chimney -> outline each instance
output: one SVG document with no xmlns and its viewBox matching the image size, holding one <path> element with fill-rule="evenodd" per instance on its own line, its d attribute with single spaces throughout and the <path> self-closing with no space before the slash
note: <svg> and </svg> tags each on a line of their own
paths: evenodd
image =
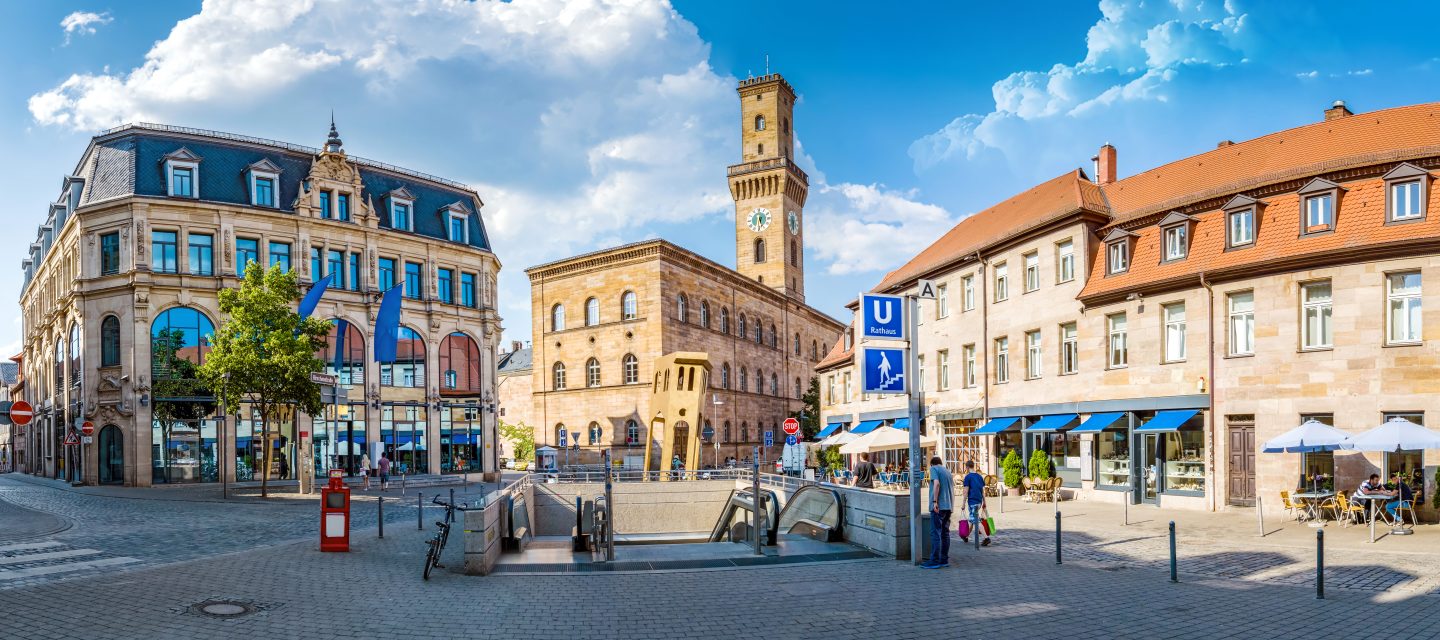
<svg viewBox="0 0 1440 640">
<path fill-rule="evenodd" d="M 1331 108 L 1324 111 L 1324 120 L 1328 121 L 1353 115 L 1353 114 L 1346 106 L 1344 100 L 1338 100 L 1333 103 Z"/>
<path fill-rule="evenodd" d="M 1102 185 L 1112 183 L 1116 180 L 1117 164 L 1116 148 L 1107 142 L 1100 149 L 1098 155 L 1091 158 L 1095 165 L 1095 182 Z"/>
<path fill-rule="evenodd" d="M 1233 145 L 1233 141 L 1229 140 L 1222 140 L 1217 143 L 1217 149 L 1227 147 Z"/>
<path fill-rule="evenodd" d="M 523 343 L 517 340 L 511 342 L 511 352 L 517 352 L 523 348 Z"/>
</svg>

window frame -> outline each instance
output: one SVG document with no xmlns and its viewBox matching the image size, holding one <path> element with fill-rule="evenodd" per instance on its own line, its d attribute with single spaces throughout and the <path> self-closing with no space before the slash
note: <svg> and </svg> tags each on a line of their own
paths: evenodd
<svg viewBox="0 0 1440 640">
<path fill-rule="evenodd" d="M 1407 224 L 1425 220 L 1428 215 L 1428 193 L 1431 181 L 1431 174 L 1424 169 L 1408 162 L 1402 162 L 1382 176 L 1384 183 L 1385 224 Z M 1417 209 L 1414 214 L 1401 218 L 1394 215 L 1398 203 L 1395 198 L 1395 187 L 1417 183 Z"/>
<path fill-rule="evenodd" d="M 214 276 L 214 235 L 209 233 L 202 233 L 188 232 L 186 236 L 187 256 L 187 274 L 201 276 Z M 195 243 L 197 238 L 205 238 L 208 243 L 199 245 Z M 202 271 L 197 270 L 196 262 L 201 262 L 206 268 Z"/>
<path fill-rule="evenodd" d="M 1248 357 L 1255 355 L 1255 336 L 1254 332 L 1255 322 L 1254 289 L 1226 292 L 1227 343 L 1227 357 Z M 1245 328 L 1246 326 L 1248 350 L 1243 351 L 1236 350 L 1236 319 L 1246 319 Z M 1249 309 L 1244 311 L 1237 311 L 1235 302 L 1237 296 L 1249 296 Z"/>
<path fill-rule="evenodd" d="M 584 326 L 591 327 L 596 326 L 600 324 L 600 304 L 598 298 L 593 296 L 586 300 L 584 308 Z"/>
<path fill-rule="evenodd" d="M 962 368 L 962 387 L 968 389 L 977 387 L 977 351 L 975 342 L 961 346 L 963 359 Z"/>
<path fill-rule="evenodd" d="M 1299 283 L 1300 321 L 1300 351 L 1327 351 L 1333 349 L 1333 318 L 1335 290 L 1331 279 L 1319 279 Z M 1321 343 L 1315 343 L 1311 340 L 1309 316 L 1313 309 L 1321 326 L 1321 334 L 1329 333 L 1328 339 Z M 1328 298 L 1322 302 L 1309 301 L 1310 288 L 1324 285 L 1329 289 Z"/>
<path fill-rule="evenodd" d="M 1009 361 L 1008 336 L 1001 336 L 994 339 L 995 353 L 995 384 L 1002 384 L 1008 383 L 1009 379 L 1008 371 Z"/>
<path fill-rule="evenodd" d="M 601 385 L 601 368 L 598 358 L 592 357 L 586 361 L 586 388 L 599 388 Z"/>
<path fill-rule="evenodd" d="M 462 271 L 460 274 L 460 305 L 467 308 L 476 308 L 476 274 Z"/>
<path fill-rule="evenodd" d="M 1423 329 L 1424 325 L 1423 314 L 1423 272 L 1419 269 L 1383 273 L 1385 280 L 1386 301 L 1385 316 L 1385 346 L 1413 346 L 1423 344 L 1424 340 Z M 1394 304 L 1398 301 L 1405 305 L 1404 309 L 1408 311 L 1408 302 L 1413 301 L 1420 312 L 1420 325 L 1413 339 L 1395 339 L 1395 324 L 1396 317 Z M 1395 294 L 1394 278 L 1407 276 L 1413 274 L 1420 278 L 1417 290 L 1413 293 Z M 1411 316 L 1408 312 L 1402 316 L 1407 319 L 1406 325 L 1410 324 L 1408 320 Z"/>
<path fill-rule="evenodd" d="M 1056 284 L 1072 282 L 1076 276 L 1074 248 L 1074 238 L 1067 238 L 1056 243 Z"/>
<path fill-rule="evenodd" d="M 622 320 L 634 320 L 638 318 L 638 295 L 633 291 L 626 291 L 622 293 Z"/>
<path fill-rule="evenodd" d="M 962 277 L 962 313 L 975 310 L 975 275 L 972 273 Z"/>
<path fill-rule="evenodd" d="M 1039 329 L 1025 331 L 1026 361 L 1026 380 L 1033 380 L 1043 377 L 1043 338 Z"/>
<path fill-rule="evenodd" d="M 469 245 L 469 234 L 468 215 L 454 211 L 450 211 L 447 215 L 447 219 L 446 234 L 449 241 L 456 242 Z M 461 229 L 461 237 L 457 238 L 453 237 L 453 232 L 457 221 Z"/>
<path fill-rule="evenodd" d="M 630 385 L 639 384 L 639 362 L 637 357 L 632 353 L 627 353 L 622 358 L 622 376 L 623 384 Z"/>
<path fill-rule="evenodd" d="M 936 364 L 937 386 L 937 391 L 945 391 L 950 388 L 949 375 L 949 349 L 942 349 L 936 351 Z"/>
<path fill-rule="evenodd" d="M 331 190 L 318 190 L 318 206 L 322 219 L 332 219 L 333 215 L 333 194 Z"/>
<path fill-rule="evenodd" d="M 425 300 L 424 281 L 424 265 L 418 262 L 404 261 L 403 265 L 404 285 L 404 289 L 401 296 L 413 300 Z M 412 276 L 414 280 L 413 295 L 412 294 Z"/>
<path fill-rule="evenodd" d="M 1187 362 L 1188 356 L 1188 351 L 1186 342 L 1188 338 L 1188 327 L 1186 314 L 1186 306 L 1184 300 L 1161 304 L 1162 320 L 1162 364 L 1170 364 Z M 1173 317 L 1177 309 L 1182 316 L 1177 322 Z M 1179 354 L 1172 353 L 1172 347 L 1178 343 Z M 1178 337 L 1171 334 L 1178 331 Z"/>
<path fill-rule="evenodd" d="M 1129 238 L 1107 242 L 1106 261 L 1106 275 L 1118 275 L 1128 272 L 1130 257 L 1130 243 Z"/>
<path fill-rule="evenodd" d="M 937 319 L 943 319 L 949 317 L 949 311 L 948 288 L 947 284 L 938 284 L 936 287 L 936 315 Z"/>
<path fill-rule="evenodd" d="M 1032 251 L 1022 255 L 1022 263 L 1024 267 L 1025 287 L 1023 293 L 1028 293 L 1037 291 L 1041 288 L 1040 275 L 1040 263 L 1038 251 Z"/>
<path fill-rule="evenodd" d="M 377 257 L 377 280 L 376 285 L 380 292 L 385 292 L 393 288 L 397 285 L 397 258 L 383 257 Z M 388 274 L 388 282 L 386 277 Z"/>
<path fill-rule="evenodd" d="M 120 255 L 121 251 L 119 231 L 100 234 L 100 276 L 115 275 L 119 273 L 121 261 Z M 113 258 L 113 267 L 109 266 L 110 258 Z"/>
<path fill-rule="evenodd" d="M 199 199 L 199 162 L 182 160 L 168 159 L 166 163 L 166 169 L 167 195 L 174 198 Z M 177 169 L 189 170 L 190 193 L 186 194 L 177 193 L 175 175 Z"/>
<path fill-rule="evenodd" d="M 1258 233 L 1258 221 L 1257 207 L 1247 206 L 1230 211 L 1226 211 L 1226 249 L 1238 249 L 1252 247 L 1256 245 Z M 1248 219 L 1248 237 L 1243 242 L 1237 241 L 1237 228 L 1236 221 L 1242 219 Z"/>
<path fill-rule="evenodd" d="M 251 206 L 280 209 L 280 192 L 279 173 L 252 168 L 249 172 L 250 202 Z M 267 181 L 269 185 L 271 202 L 267 204 L 260 203 L 260 196 L 259 187 L 262 181 Z"/>
<path fill-rule="evenodd" d="M 180 244 L 180 233 L 178 229 L 152 229 L 150 239 L 151 261 L 150 267 L 152 272 L 162 274 L 179 274 L 179 259 L 178 248 Z M 168 242 L 163 242 L 157 239 L 157 234 L 169 234 L 170 238 Z M 158 248 L 168 247 L 168 261 Z M 158 260 L 160 267 L 156 267 Z"/>
<path fill-rule="evenodd" d="M 563 303 L 556 303 L 552 305 L 550 313 L 551 332 L 557 332 L 564 331 L 566 326 L 565 311 L 565 307 Z"/>
<path fill-rule="evenodd" d="M 1059 375 L 1072 375 L 1078 373 L 1078 322 L 1072 321 L 1059 324 L 1059 333 L 1061 340 L 1061 348 L 1059 370 Z M 1067 327 L 1069 333 L 1067 337 Z"/>
<path fill-rule="evenodd" d="M 1004 260 L 994 265 L 993 270 L 994 271 L 993 278 L 995 288 L 993 298 L 993 302 L 997 303 L 1008 300 L 1008 265 Z"/>
<path fill-rule="evenodd" d="M 1163 262 L 1181 261 L 1188 257 L 1188 224 L 1174 224 L 1162 228 Z"/>
<path fill-rule="evenodd" d="M 342 192 L 336 192 L 334 197 L 335 215 L 335 219 L 342 222 L 346 222 L 350 221 L 349 203 L 349 194 Z"/>
<path fill-rule="evenodd" d="M 114 314 L 107 314 L 101 319 L 100 367 L 116 367 L 121 366 L 122 352 L 121 345 L 122 337 L 120 327 L 119 317 Z"/>
<path fill-rule="evenodd" d="M 246 238 L 237 236 L 235 240 L 235 270 L 238 277 L 244 277 L 244 272 L 248 262 L 253 261 L 258 265 L 264 265 L 261 261 L 260 246 L 260 238 Z M 241 247 L 242 243 L 251 243 L 252 248 L 246 250 Z M 244 254 L 249 254 L 248 257 Z"/>
<path fill-rule="evenodd" d="M 267 253 L 267 268 L 277 265 L 277 257 L 282 258 L 279 262 L 283 262 L 285 271 L 291 271 L 293 267 L 292 243 L 276 240 L 271 240 L 266 243 Z M 276 250 L 283 247 L 283 252 Z"/>
<path fill-rule="evenodd" d="M 450 268 L 442 267 L 437 267 L 436 276 L 437 297 L 439 302 L 443 304 L 454 304 L 454 276 L 455 270 Z"/>
<path fill-rule="evenodd" d="M 1107 370 L 1128 368 L 1128 316 L 1126 312 L 1119 312 L 1106 315 L 1107 339 Z"/>
</svg>

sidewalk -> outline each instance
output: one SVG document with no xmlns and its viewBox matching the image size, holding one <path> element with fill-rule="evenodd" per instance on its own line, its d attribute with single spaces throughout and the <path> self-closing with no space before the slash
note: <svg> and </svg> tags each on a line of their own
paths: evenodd
<svg viewBox="0 0 1440 640">
<path fill-rule="evenodd" d="M 140 500 L 165 501 L 270 504 L 306 504 L 319 499 L 320 489 L 326 484 L 326 480 L 316 479 L 313 493 L 308 495 L 299 493 L 298 480 L 270 481 L 268 489 L 269 498 L 260 498 L 260 482 L 230 483 L 227 487 L 214 483 L 159 485 L 148 487 L 128 487 L 108 485 L 84 486 L 72 486 L 70 482 L 11 472 L 0 477 L 56 490 L 99 497 Z M 372 480 L 371 489 L 363 490 L 361 477 L 347 478 L 346 483 L 351 489 L 353 500 L 367 500 L 383 496 L 388 499 L 413 498 L 418 492 L 426 495 L 447 494 L 452 487 L 457 494 L 495 489 L 496 484 L 478 482 L 478 473 L 476 479 L 466 485 L 458 481 L 452 484 L 414 487 L 404 485 L 397 479 L 392 479 L 389 490 L 380 492 L 378 481 Z"/>
</svg>

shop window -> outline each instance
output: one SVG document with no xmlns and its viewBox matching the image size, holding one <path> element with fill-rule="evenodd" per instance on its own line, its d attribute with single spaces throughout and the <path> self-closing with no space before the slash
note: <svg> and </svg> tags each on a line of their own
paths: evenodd
<svg viewBox="0 0 1440 640">
<path fill-rule="evenodd" d="M 381 364 L 381 385 L 386 386 L 413 388 L 425 388 L 426 346 L 421 335 L 408 327 L 400 326 L 397 331 L 396 356 L 395 362 L 391 364 Z"/>
<path fill-rule="evenodd" d="M 1123 416 L 1109 427 L 1095 436 L 1096 446 L 1096 482 L 1098 486 L 1117 488 L 1130 489 L 1131 477 L 1131 458 L 1130 437 L 1127 431 L 1127 419 Z"/>
<path fill-rule="evenodd" d="M 1425 477 L 1424 470 L 1423 450 L 1402 450 L 1397 452 L 1388 452 L 1384 454 L 1384 472 L 1383 481 L 1389 485 L 1398 479 L 1408 484 L 1413 494 L 1419 496 L 1423 491 Z M 1386 421 L 1397 418 L 1407 420 L 1419 426 L 1424 426 L 1424 414 L 1420 412 L 1394 412 L 1382 414 Z"/>
<path fill-rule="evenodd" d="M 481 389 L 481 354 L 477 343 L 464 332 L 452 332 L 442 340 L 441 345 L 439 366 L 446 376 L 441 390 L 479 392 Z"/>
<path fill-rule="evenodd" d="M 1333 451 L 1302 453 L 1302 473 L 1296 485 L 1297 489 L 1308 490 L 1335 490 L 1335 463 Z M 1334 426 L 1333 413 L 1319 413 L 1317 414 L 1300 414 L 1300 424 L 1313 420 L 1329 426 Z"/>
</svg>

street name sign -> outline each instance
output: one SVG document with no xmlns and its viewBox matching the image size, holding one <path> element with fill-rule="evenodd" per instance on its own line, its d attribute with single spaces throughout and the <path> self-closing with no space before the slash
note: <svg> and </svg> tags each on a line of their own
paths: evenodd
<svg viewBox="0 0 1440 640">
<path fill-rule="evenodd" d="M 862 393 L 875 393 L 896 394 L 907 393 L 909 389 L 908 380 L 905 370 L 907 363 L 906 350 L 902 348 L 874 347 L 862 347 Z"/>
<path fill-rule="evenodd" d="M 319 373 L 311 373 L 309 376 L 309 380 L 313 383 L 328 386 L 335 386 L 338 382 L 338 377 L 334 375 Z"/>
<path fill-rule="evenodd" d="M 900 296 L 867 293 L 861 295 L 861 337 L 890 340 L 906 340 L 904 316 L 904 299 Z"/>
</svg>

